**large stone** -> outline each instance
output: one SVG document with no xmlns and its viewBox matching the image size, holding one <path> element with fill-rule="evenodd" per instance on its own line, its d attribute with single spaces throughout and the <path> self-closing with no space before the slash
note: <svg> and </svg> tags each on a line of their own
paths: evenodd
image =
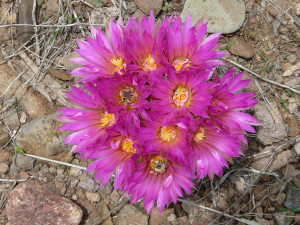
<svg viewBox="0 0 300 225">
<path fill-rule="evenodd" d="M 266 170 L 267 171 L 273 171 L 280 168 L 285 166 L 289 163 L 289 159 L 291 155 L 291 151 L 289 150 L 285 151 L 280 151 L 277 153 L 276 154 L 270 164 Z M 260 171 L 262 171 L 264 168 L 268 163 L 271 157 L 272 153 L 273 152 L 269 152 L 264 154 L 258 155 L 253 157 L 253 162 L 252 167 Z M 271 146 L 266 146 L 268 147 L 264 148 L 262 152 L 266 152 L 271 150 L 272 149 L 277 147 Z"/>
<path fill-rule="evenodd" d="M 261 143 L 265 145 L 269 145 L 275 142 L 278 142 L 282 140 L 287 137 L 287 132 L 286 128 L 282 122 L 280 118 L 280 113 L 278 109 L 277 105 L 275 102 L 271 102 L 270 113 L 266 106 L 264 102 L 259 102 L 255 107 L 254 105 L 255 116 L 262 124 L 259 128 L 257 135 L 257 136 Z"/>
<path fill-rule="evenodd" d="M 36 224 L 49 224 L 53 225 L 66 224 L 72 225 L 79 224 L 81 220 L 82 216 L 82 211 L 80 207 L 71 201 L 58 194 L 53 191 L 47 186 L 40 182 L 36 180 L 20 183 L 9 195 L 6 206 L 6 210 L 9 221 L 11 225 Z"/>
<path fill-rule="evenodd" d="M 22 99 L 22 104 L 25 110 L 28 114 L 31 119 L 33 119 L 48 115 L 54 113 L 56 110 L 55 106 L 53 102 L 49 102 L 46 98 L 39 93 L 34 91 L 31 89 L 29 89 L 24 97 L 24 99 Z"/>
<path fill-rule="evenodd" d="M 132 205 L 128 204 L 129 205 L 126 205 L 121 209 L 117 215 L 115 222 L 115 225 L 129 225 L 127 224 L 134 225 L 148 225 L 148 215 L 145 214 L 140 211 Z"/>
<path fill-rule="evenodd" d="M 35 119 L 25 124 L 20 130 L 18 135 L 16 139 L 16 144 L 21 148 L 27 153 L 44 157 L 48 157 L 53 156 L 61 152 L 68 151 L 69 147 L 62 143 L 67 133 L 58 129 L 63 123 L 56 119 L 57 114 L 52 114 L 47 116 L 46 116 Z"/>
<path fill-rule="evenodd" d="M 161 10 L 163 6 L 163 0 L 135 0 L 136 3 L 139 9 L 148 15 L 149 15 L 152 10 L 153 10 L 154 15 L 157 16 Z"/>
<path fill-rule="evenodd" d="M 220 33 L 218 32 L 227 33 L 232 33 L 238 30 L 242 25 L 245 19 L 245 5 L 244 1 L 240 0 L 186 0 L 183 11 L 181 15 L 181 19 L 185 20 L 190 13 L 193 20 L 193 24 L 195 24 L 203 17 L 206 23 L 208 20 L 208 27 L 207 31 L 210 33 Z"/>
<path fill-rule="evenodd" d="M 238 36 L 234 36 L 229 39 L 229 44 L 234 43 L 230 46 L 229 51 L 234 55 L 239 56 L 243 58 L 248 59 L 252 58 L 254 55 L 254 51 L 252 47 L 249 42 L 247 42 Z"/>
</svg>

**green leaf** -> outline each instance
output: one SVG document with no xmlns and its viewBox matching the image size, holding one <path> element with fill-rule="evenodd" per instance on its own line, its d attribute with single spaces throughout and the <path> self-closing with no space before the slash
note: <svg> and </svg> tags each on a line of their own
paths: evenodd
<svg viewBox="0 0 300 225">
<path fill-rule="evenodd" d="M 23 156 L 25 155 L 25 152 L 22 150 L 24 149 L 22 149 L 18 146 L 16 146 L 16 149 L 19 154 Z"/>
<path fill-rule="evenodd" d="M 285 208 L 280 208 L 279 210 L 282 212 L 287 211 L 287 209 Z"/>
<path fill-rule="evenodd" d="M 91 2 L 92 5 L 96 5 L 98 2 L 98 0 L 95 0 Z"/>
<path fill-rule="evenodd" d="M 101 8 L 103 4 L 102 3 L 100 0 L 98 3 L 99 8 L 100 7 Z"/>
<path fill-rule="evenodd" d="M 299 210 L 296 208 L 290 209 L 291 212 L 293 212 L 297 213 Z"/>
</svg>

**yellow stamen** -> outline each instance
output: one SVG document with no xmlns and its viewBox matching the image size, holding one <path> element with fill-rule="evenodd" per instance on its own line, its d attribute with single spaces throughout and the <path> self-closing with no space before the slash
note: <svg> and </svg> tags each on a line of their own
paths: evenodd
<svg viewBox="0 0 300 225">
<path fill-rule="evenodd" d="M 178 59 L 180 60 L 175 60 L 173 63 L 173 65 L 178 73 L 181 69 L 183 70 L 188 70 L 188 67 L 190 67 L 190 60 L 188 59 L 182 60 Z M 185 64 L 184 68 L 182 69 L 182 66 Z"/>
<path fill-rule="evenodd" d="M 143 66 L 143 70 L 149 72 L 151 72 L 157 69 L 157 67 L 155 61 L 151 56 L 150 53 L 149 55 L 144 61 Z"/>
<path fill-rule="evenodd" d="M 112 60 L 111 58 L 111 63 L 116 67 L 113 70 L 113 75 L 116 72 L 120 74 L 120 75 L 124 75 L 123 74 L 121 71 L 123 68 L 125 71 L 126 67 L 126 64 L 124 63 L 122 58 L 117 59 L 113 58 Z"/>
<path fill-rule="evenodd" d="M 173 141 L 176 137 L 176 130 L 174 126 L 168 125 L 170 126 L 165 126 L 161 127 L 160 134 L 159 134 L 161 139 L 164 141 L 169 142 Z"/>
<path fill-rule="evenodd" d="M 200 142 L 204 140 L 206 136 L 205 135 L 205 131 L 201 126 L 199 129 L 195 134 L 195 138 L 193 139 L 197 142 Z"/>
<path fill-rule="evenodd" d="M 122 150 L 127 153 L 130 153 L 135 154 L 137 152 L 136 148 L 133 147 L 132 144 L 133 146 L 133 141 L 131 139 L 127 138 L 123 140 L 122 145 Z"/>
<path fill-rule="evenodd" d="M 158 173 L 162 173 L 165 172 L 165 171 L 167 167 L 167 159 L 164 158 L 160 156 L 157 156 L 153 157 L 150 161 L 150 166 L 151 170 L 150 173 L 154 174 Z"/>
<path fill-rule="evenodd" d="M 189 94 L 188 90 L 184 88 L 180 85 L 181 86 L 178 86 L 174 93 L 173 98 L 174 103 L 176 106 L 181 108 L 188 102 L 189 98 Z"/>
<path fill-rule="evenodd" d="M 106 112 L 102 114 L 101 112 L 100 117 L 100 122 L 97 126 L 105 127 L 109 127 L 115 124 L 116 122 L 116 118 L 115 114 L 111 113 L 109 113 Z"/>
</svg>

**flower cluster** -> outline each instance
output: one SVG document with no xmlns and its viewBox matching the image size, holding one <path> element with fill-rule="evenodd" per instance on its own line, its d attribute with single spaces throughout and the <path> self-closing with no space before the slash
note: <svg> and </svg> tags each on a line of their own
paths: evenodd
<svg viewBox="0 0 300 225">
<path fill-rule="evenodd" d="M 255 93 L 239 93 L 251 80 L 242 80 L 242 74 L 233 75 L 234 69 L 230 69 L 220 78 L 214 68 L 225 63 L 219 59 L 226 54 L 217 50 L 220 34 L 206 35 L 207 26 L 201 19 L 194 27 L 189 16 L 183 25 L 179 16 L 169 17 L 160 23 L 156 23 L 152 12 L 150 17 L 142 16 L 136 21 L 131 17 L 125 26 L 121 20 L 116 23 L 110 21 L 105 34 L 99 29 L 91 28 L 92 37 L 86 37 L 87 41 L 77 41 L 79 48 L 75 50 L 82 56 L 71 60 L 81 66 L 70 73 L 81 78 L 82 88 L 71 87 L 71 91 L 66 93 L 69 102 L 78 108 L 61 108 L 59 120 L 66 122 L 60 129 L 73 131 L 64 141 L 70 145 L 74 145 L 74 153 L 78 153 L 82 159 L 95 159 L 88 167 L 87 172 L 94 171 L 95 178 L 105 185 L 115 173 L 114 188 L 122 191 L 131 196 L 131 204 L 143 198 L 146 210 L 150 212 L 155 204 L 161 210 L 171 202 L 176 202 L 178 197 L 183 197 L 183 191 L 190 194 L 194 184 L 192 179 L 202 179 L 207 176 L 213 179 L 214 174 L 221 176 L 223 168 L 228 166 L 227 162 L 241 155 L 241 143 L 246 143 L 245 131 L 255 132 L 252 126 L 259 123 L 251 115 L 239 111 L 249 109 L 257 103 L 253 98 Z"/>
</svg>

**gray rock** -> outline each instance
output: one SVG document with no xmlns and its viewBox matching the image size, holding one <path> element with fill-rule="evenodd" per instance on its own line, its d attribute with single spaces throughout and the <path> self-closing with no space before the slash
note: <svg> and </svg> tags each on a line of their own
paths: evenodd
<svg viewBox="0 0 300 225">
<path fill-rule="evenodd" d="M 157 16 L 161 10 L 163 6 L 163 0 L 135 0 L 136 3 L 139 9 L 148 15 L 149 15 L 152 10 L 153 10 L 154 16 Z"/>
<path fill-rule="evenodd" d="M 289 163 L 289 159 L 291 156 L 291 151 L 289 150 L 285 151 L 281 151 L 277 153 L 271 162 L 266 170 L 267 171 L 272 171 L 276 170 L 285 166 Z M 252 162 L 253 160 L 252 167 L 254 168 L 261 171 L 261 169 L 262 171 L 269 161 L 271 156 L 272 156 L 272 152 L 268 152 L 268 153 L 263 154 L 253 157 Z M 276 146 L 268 146 L 261 151 L 261 152 L 265 152 L 269 151 L 274 148 L 276 148 Z"/>
<path fill-rule="evenodd" d="M 4 122 L 11 128 L 9 129 L 12 129 L 17 130 L 20 126 L 18 115 L 15 109 L 11 109 L 11 110 L 4 112 L 3 117 Z"/>
<path fill-rule="evenodd" d="M 266 107 L 265 103 L 261 102 L 259 102 L 255 107 L 254 105 L 255 117 L 263 124 L 259 128 L 257 135 L 258 139 L 260 140 L 262 144 L 267 145 L 269 145 L 275 142 L 278 142 L 282 140 L 287 137 L 287 132 L 286 128 L 278 116 L 280 113 L 278 109 L 277 105 L 275 102 L 271 102 L 272 108 L 270 113 Z M 274 108 L 275 112 L 273 110 Z"/>
<path fill-rule="evenodd" d="M 128 204 L 123 207 L 117 215 L 115 222 L 115 225 L 129 225 L 127 224 L 134 225 L 148 225 L 148 215 L 139 211 L 139 210 L 132 205 Z"/>
<path fill-rule="evenodd" d="M 89 192 L 96 192 L 98 190 L 99 186 L 92 178 L 88 177 L 87 177 L 83 179 L 78 183 L 78 187 L 79 187 Z"/>
<path fill-rule="evenodd" d="M 34 165 L 35 159 L 32 158 L 27 156 L 23 156 L 19 154 L 17 154 L 16 159 L 16 165 L 22 170 L 28 170 L 32 169 Z"/>
<path fill-rule="evenodd" d="M 290 209 L 296 208 L 300 209 L 300 188 L 293 186 L 289 186 L 287 191 L 287 195 L 286 199 L 284 203 L 284 206 Z"/>
<path fill-rule="evenodd" d="M 20 183 L 9 195 L 6 206 L 6 210 L 7 214 L 10 224 L 18 225 L 29 224 L 49 224 L 53 225 L 64 224 L 75 225 L 80 223 L 83 214 L 81 208 L 73 202 L 54 192 L 47 186 L 40 182 L 36 180 Z"/>
<path fill-rule="evenodd" d="M 77 178 L 71 178 L 70 184 L 70 188 L 73 188 L 78 184 L 80 180 Z"/>
<path fill-rule="evenodd" d="M 218 32 L 226 33 L 232 33 L 238 30 L 242 25 L 245 19 L 245 5 L 244 1 L 240 0 L 186 0 L 183 11 L 181 15 L 181 19 L 185 20 L 190 13 L 193 20 L 193 24 L 195 24 L 203 17 L 205 22 L 208 21 L 208 33 L 220 33 Z"/>
<path fill-rule="evenodd" d="M 73 177 L 77 177 L 81 175 L 83 173 L 82 169 L 77 168 L 73 167 L 71 167 L 69 173 L 69 175 Z"/>
<path fill-rule="evenodd" d="M 54 154 L 62 153 L 65 151 L 69 151 L 69 147 L 62 143 L 67 134 L 67 132 L 62 131 L 58 129 L 63 123 L 56 119 L 57 114 L 52 114 L 47 116 L 46 116 L 35 119 L 25 124 L 20 130 L 18 135 L 16 139 L 16 144 L 21 148 L 27 153 L 44 157 L 50 157 L 56 155 Z"/>
</svg>

